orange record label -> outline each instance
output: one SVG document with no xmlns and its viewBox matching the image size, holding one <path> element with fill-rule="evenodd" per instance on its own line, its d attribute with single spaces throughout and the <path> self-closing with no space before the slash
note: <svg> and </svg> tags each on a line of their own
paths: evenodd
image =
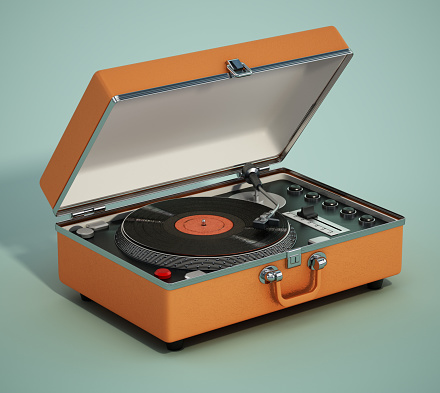
<svg viewBox="0 0 440 393">
<path fill-rule="evenodd" d="M 181 232 L 188 234 L 195 235 L 216 235 L 224 233 L 228 231 L 233 228 L 233 222 L 230 220 L 224 217 L 213 215 L 193 215 L 182 218 L 175 223 L 175 228 Z"/>
</svg>

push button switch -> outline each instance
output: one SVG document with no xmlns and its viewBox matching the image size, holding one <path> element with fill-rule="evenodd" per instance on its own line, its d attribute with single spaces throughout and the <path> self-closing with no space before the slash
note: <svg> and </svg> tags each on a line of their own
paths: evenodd
<svg viewBox="0 0 440 393">
<path fill-rule="evenodd" d="M 359 224 L 364 227 L 367 228 L 371 227 L 374 225 L 375 219 L 373 216 L 366 214 L 367 215 L 362 215 L 359 219 Z"/>
<path fill-rule="evenodd" d="M 335 210 L 337 208 L 338 204 L 339 203 L 332 199 L 327 199 L 322 203 L 322 207 L 326 210 Z"/>
<path fill-rule="evenodd" d="M 287 189 L 288 193 L 292 195 L 296 196 L 300 195 L 303 191 L 303 189 L 300 185 L 296 184 L 291 184 Z"/>
<path fill-rule="evenodd" d="M 355 216 L 357 212 L 353 207 L 348 207 L 348 206 L 341 209 L 340 214 L 343 218 L 348 219 L 353 219 Z"/>
<path fill-rule="evenodd" d="M 304 199 L 308 202 L 312 203 L 316 203 L 320 198 L 320 195 L 316 192 L 309 192 L 305 194 Z"/>
<path fill-rule="evenodd" d="M 159 268 L 154 272 L 154 276 L 162 280 L 166 280 L 170 278 L 171 278 L 171 272 L 169 269 L 163 268 Z"/>
</svg>

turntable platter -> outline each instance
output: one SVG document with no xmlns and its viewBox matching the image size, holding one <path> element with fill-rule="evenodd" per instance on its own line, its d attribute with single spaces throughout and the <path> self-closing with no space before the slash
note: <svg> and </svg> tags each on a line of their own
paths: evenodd
<svg viewBox="0 0 440 393">
<path fill-rule="evenodd" d="M 239 259 L 238 255 L 253 253 L 259 251 L 259 257 L 269 252 L 269 248 L 285 240 L 291 248 L 296 240 L 296 234 L 290 227 L 286 218 L 281 213 L 276 213 L 276 218 L 280 219 L 280 226 L 262 230 L 253 228 L 253 220 L 260 215 L 267 212 L 267 207 L 254 203 L 242 200 L 216 197 L 194 197 L 168 200 L 145 206 L 131 213 L 126 217 L 117 233 L 115 238 L 117 246 L 127 255 L 138 260 L 163 266 L 169 266 L 167 261 L 179 260 L 180 265 L 174 267 L 189 269 L 214 270 L 251 260 L 247 257 Z M 196 263 L 200 257 L 210 259 L 203 269 Z M 280 252 L 278 246 L 276 253 Z"/>
</svg>

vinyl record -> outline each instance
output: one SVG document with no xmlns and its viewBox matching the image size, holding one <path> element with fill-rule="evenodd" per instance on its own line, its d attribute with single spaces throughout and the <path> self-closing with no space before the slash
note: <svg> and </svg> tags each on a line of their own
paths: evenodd
<svg viewBox="0 0 440 393">
<path fill-rule="evenodd" d="M 214 197 L 196 197 L 169 200 L 145 206 L 133 212 L 126 217 L 121 227 L 122 236 L 131 243 L 146 249 L 168 254 L 197 257 L 205 256 L 212 257 L 247 253 L 267 247 L 283 239 L 289 233 L 289 226 L 285 217 L 276 212 L 276 216 L 280 221 L 280 226 L 264 230 L 252 228 L 253 219 L 268 211 L 267 207 L 243 200 Z M 125 250 L 119 245 L 127 242 L 116 242 L 123 252 Z"/>
</svg>

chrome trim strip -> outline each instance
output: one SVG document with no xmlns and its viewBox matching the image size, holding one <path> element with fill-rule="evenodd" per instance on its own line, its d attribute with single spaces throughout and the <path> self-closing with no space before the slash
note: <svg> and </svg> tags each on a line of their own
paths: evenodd
<svg viewBox="0 0 440 393">
<path fill-rule="evenodd" d="M 216 82 L 229 79 L 229 74 L 225 73 L 225 74 L 216 75 L 211 77 L 202 78 L 198 79 L 175 84 L 167 85 L 155 88 L 143 90 L 135 92 L 123 94 L 114 97 L 112 98 L 118 101 L 123 101 L 136 98 L 152 95 L 185 88 L 199 85 L 204 84 Z"/>
<path fill-rule="evenodd" d="M 330 52 L 314 56 L 305 57 L 303 58 L 286 61 L 262 66 L 253 68 L 252 69 L 254 73 L 269 71 L 277 69 L 282 68 L 293 66 L 310 62 L 328 59 L 343 56 L 353 56 L 352 50 L 346 49 L 344 50 Z"/>
</svg>

